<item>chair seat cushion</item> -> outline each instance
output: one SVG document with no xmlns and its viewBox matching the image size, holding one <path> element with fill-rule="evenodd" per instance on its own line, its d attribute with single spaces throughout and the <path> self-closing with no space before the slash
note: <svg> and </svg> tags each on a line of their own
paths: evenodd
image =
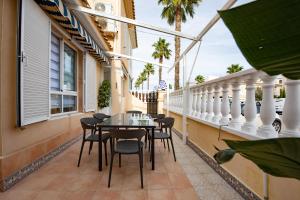
<svg viewBox="0 0 300 200">
<path fill-rule="evenodd" d="M 91 141 L 99 141 L 99 135 L 97 134 L 93 134 L 89 135 L 86 139 L 86 140 Z M 101 136 L 102 141 L 106 141 L 110 138 L 110 134 L 109 133 L 106 133 L 102 134 L 102 138 Z"/>
<path fill-rule="evenodd" d="M 118 142 L 117 140 L 115 152 L 120 153 L 127 154 L 131 154 L 139 152 L 138 143 L 139 141 L 135 140 L 119 140 Z M 140 145 L 141 149 L 143 146 L 143 142 L 140 141 Z"/>
<path fill-rule="evenodd" d="M 165 139 L 170 137 L 170 135 L 165 132 L 156 131 L 155 133 L 154 131 L 154 139 Z M 153 134 L 150 134 L 150 138 L 152 135 Z"/>
</svg>

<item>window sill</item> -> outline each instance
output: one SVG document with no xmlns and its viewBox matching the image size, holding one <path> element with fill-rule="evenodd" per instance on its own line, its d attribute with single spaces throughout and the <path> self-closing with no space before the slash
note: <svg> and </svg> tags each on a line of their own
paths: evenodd
<svg viewBox="0 0 300 200">
<path fill-rule="evenodd" d="M 49 119 L 50 120 L 55 120 L 64 118 L 69 117 L 78 116 L 84 114 L 81 112 L 76 111 L 72 112 L 64 113 L 55 114 L 51 115 Z"/>
</svg>

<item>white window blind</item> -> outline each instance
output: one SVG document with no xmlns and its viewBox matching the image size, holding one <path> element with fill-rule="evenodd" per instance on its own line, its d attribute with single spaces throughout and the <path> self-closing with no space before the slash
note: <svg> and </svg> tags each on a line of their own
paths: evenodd
<svg viewBox="0 0 300 200">
<path fill-rule="evenodd" d="M 47 16 L 37 4 L 32 0 L 23 1 L 23 17 L 22 19 L 23 23 L 22 50 L 25 57 L 21 65 L 21 125 L 25 125 L 49 119 L 49 71 L 50 57 L 49 59 L 50 51 L 50 21 Z"/>
<path fill-rule="evenodd" d="M 96 67 L 97 63 L 95 59 L 90 55 L 87 53 L 86 52 L 85 71 L 85 111 L 88 112 L 92 111 L 96 111 L 97 107 L 97 90 L 96 73 Z"/>
</svg>

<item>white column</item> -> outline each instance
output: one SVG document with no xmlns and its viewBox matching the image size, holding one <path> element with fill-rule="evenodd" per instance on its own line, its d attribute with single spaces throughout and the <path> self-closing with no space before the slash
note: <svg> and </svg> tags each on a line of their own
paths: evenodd
<svg viewBox="0 0 300 200">
<path fill-rule="evenodd" d="M 241 110 L 240 93 L 240 82 L 239 80 L 235 80 L 231 85 L 232 85 L 232 99 L 231 110 L 231 114 L 232 118 L 229 124 L 229 126 L 234 127 L 232 128 L 237 128 L 237 129 L 241 127 Z"/>
<path fill-rule="evenodd" d="M 207 103 L 206 108 L 207 114 L 205 118 L 206 120 L 211 121 L 212 121 L 213 113 L 214 115 L 213 110 L 213 97 L 212 86 L 208 86 L 207 89 Z"/>
<path fill-rule="evenodd" d="M 255 120 L 257 113 L 257 111 L 255 99 L 255 85 L 254 85 L 257 79 L 253 77 L 249 77 L 246 81 L 246 99 L 244 109 L 244 114 L 246 121 L 243 125 L 242 128 L 242 130 L 249 132 L 253 132 L 252 133 L 256 131 L 256 124 Z"/>
<path fill-rule="evenodd" d="M 222 125 L 227 125 L 229 122 L 229 111 L 230 107 L 229 106 L 228 89 L 228 85 L 227 83 L 223 83 L 222 86 L 222 94 L 221 111 L 222 117 L 219 123 Z"/>
<path fill-rule="evenodd" d="M 275 119 L 275 107 L 273 90 L 274 88 L 274 82 L 276 78 L 277 77 L 272 77 L 265 74 L 261 77 L 261 78 L 263 82 L 262 88 L 263 96 L 261 105 L 260 116 L 263 125 L 258 128 L 257 133 L 259 135 L 270 138 L 273 137 L 277 137 L 278 135 L 275 129 L 272 125 Z"/>
<path fill-rule="evenodd" d="M 286 97 L 284 106 L 283 111 L 283 122 L 285 126 L 285 129 L 281 132 L 283 136 L 300 137 L 300 86 L 300 80 L 290 80 L 288 79 L 286 83 Z"/>
<path fill-rule="evenodd" d="M 213 109 L 214 115 L 212 121 L 216 123 L 219 123 L 219 121 L 221 117 L 221 108 L 220 93 L 220 89 L 219 85 L 215 85 L 214 88 L 214 96 Z"/>
<path fill-rule="evenodd" d="M 206 94 L 207 96 L 206 91 L 206 87 L 203 87 L 202 90 L 201 106 L 201 114 L 200 118 L 203 119 L 205 119 L 207 113 L 206 112 L 206 99 L 207 101 L 206 97 L 207 98 Z"/>
<path fill-rule="evenodd" d="M 201 88 L 198 87 L 197 92 L 197 96 L 196 109 L 197 111 L 195 117 L 196 117 L 200 118 L 201 114 Z"/>
</svg>

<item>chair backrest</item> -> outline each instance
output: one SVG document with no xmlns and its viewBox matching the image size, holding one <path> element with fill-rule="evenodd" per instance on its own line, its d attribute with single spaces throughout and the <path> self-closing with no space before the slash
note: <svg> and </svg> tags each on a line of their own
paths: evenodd
<svg viewBox="0 0 300 200">
<path fill-rule="evenodd" d="M 157 114 L 157 119 L 161 119 L 165 118 L 165 114 Z"/>
<path fill-rule="evenodd" d="M 139 114 L 142 114 L 142 111 L 132 110 L 130 110 L 125 113 Z"/>
<path fill-rule="evenodd" d="M 110 131 L 110 134 L 113 139 L 136 139 L 140 141 L 145 134 L 146 134 L 145 130 L 140 129 L 126 130 L 121 130 L 115 129 Z"/>
<path fill-rule="evenodd" d="M 161 127 L 164 128 L 169 128 L 171 130 L 174 124 L 175 119 L 171 117 L 166 117 L 164 118 L 159 120 L 160 123 L 162 123 Z"/>
<path fill-rule="evenodd" d="M 95 129 L 96 127 L 97 121 L 98 123 L 97 119 L 90 117 L 85 117 L 87 118 L 82 118 L 80 119 L 81 125 L 84 131 L 87 129 Z"/>
<path fill-rule="evenodd" d="M 92 116 L 101 122 L 105 119 L 108 118 L 112 117 L 109 115 L 107 115 L 103 113 L 96 113 Z"/>
</svg>

